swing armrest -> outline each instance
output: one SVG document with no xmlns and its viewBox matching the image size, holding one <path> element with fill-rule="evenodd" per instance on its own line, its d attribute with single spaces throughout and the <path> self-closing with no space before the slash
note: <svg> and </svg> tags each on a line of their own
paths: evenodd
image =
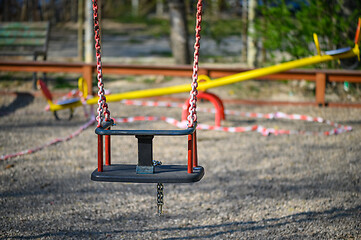
<svg viewBox="0 0 361 240">
<path fill-rule="evenodd" d="M 146 135 L 172 136 L 176 136 L 193 134 L 193 133 L 196 129 L 196 123 L 195 126 L 180 130 L 107 130 L 101 127 L 97 127 L 95 131 L 96 134 L 101 135 L 139 135 L 137 136 Z"/>
</svg>

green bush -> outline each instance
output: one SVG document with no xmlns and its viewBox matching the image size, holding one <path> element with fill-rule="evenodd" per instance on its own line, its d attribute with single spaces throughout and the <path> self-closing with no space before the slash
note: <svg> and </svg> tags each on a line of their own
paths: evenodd
<svg viewBox="0 0 361 240">
<path fill-rule="evenodd" d="M 361 1 L 334 0 L 326 1 L 311 0 L 305 1 L 292 1 L 293 3 L 298 2 L 300 9 L 294 9 L 293 6 L 284 0 L 267 0 L 266 3 L 258 7 L 259 16 L 256 21 L 255 25 L 256 29 L 256 37 L 262 40 L 264 48 L 270 53 L 276 50 L 289 53 L 293 59 L 301 58 L 315 54 L 316 52 L 313 42 L 313 33 L 317 33 L 322 51 L 330 50 L 347 46 L 353 46 L 354 36 L 358 17 L 361 16 Z"/>
</svg>

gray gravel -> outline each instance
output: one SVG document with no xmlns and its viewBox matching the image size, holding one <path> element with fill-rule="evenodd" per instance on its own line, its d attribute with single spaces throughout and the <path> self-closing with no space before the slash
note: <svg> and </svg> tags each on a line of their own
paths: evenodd
<svg viewBox="0 0 361 240">
<path fill-rule="evenodd" d="M 0 162 L 0 239 L 361 239 L 361 142 L 361 120 L 360 109 L 342 108 L 322 108 L 310 107 L 225 105 L 229 109 L 260 112 L 264 113 L 278 111 L 318 116 L 352 126 L 354 131 L 336 136 L 325 137 L 292 135 L 264 137 L 257 133 L 230 133 L 206 131 L 198 131 L 199 162 L 207 171 L 202 181 L 194 184 L 165 184 L 164 216 L 158 217 L 156 210 L 156 184 L 144 184 L 99 183 L 90 180 L 90 174 L 96 167 L 96 137 L 93 126 L 73 140 L 55 145 L 36 153 Z M 42 98 L 36 97 L 0 118 L 0 155 L 15 152 L 40 145 L 57 137 L 67 136 L 85 122 L 81 108 L 77 109 L 73 121 L 55 121 L 50 113 L 43 112 L 45 103 Z M 154 158 L 166 164 L 186 163 L 186 138 L 157 137 L 154 143 Z M 331 128 L 326 125 L 298 121 L 276 120 L 269 121 L 230 117 L 224 124 L 234 126 L 254 124 L 300 130 L 324 131 Z M 122 106 L 118 103 L 110 103 L 113 116 L 163 115 L 180 119 L 180 109 L 171 109 Z M 136 139 L 132 137 L 113 137 L 113 162 L 136 163 L 137 154 Z M 172 129 L 168 124 L 162 122 L 144 123 L 140 122 L 118 126 L 123 128 Z M 0 97 L 1 109 L 5 108 L 15 100 L 16 96 L 4 95 Z M 212 123 L 213 115 L 202 113 L 199 120 L 204 123 Z"/>
</svg>

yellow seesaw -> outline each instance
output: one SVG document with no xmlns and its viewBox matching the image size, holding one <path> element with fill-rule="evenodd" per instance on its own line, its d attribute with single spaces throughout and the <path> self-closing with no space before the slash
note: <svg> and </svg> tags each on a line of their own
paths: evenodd
<svg viewBox="0 0 361 240">
<path fill-rule="evenodd" d="M 206 76 L 200 76 L 199 80 L 206 80 L 199 83 L 198 89 L 202 91 L 212 88 L 218 87 L 256 78 L 281 72 L 296 68 L 319 63 L 335 60 L 350 58 L 357 56 L 360 62 L 360 51 L 359 47 L 360 39 L 359 37 L 361 25 L 361 18 L 359 18 L 355 39 L 355 45 L 353 48 L 349 47 L 335 50 L 327 51 L 322 56 L 320 49 L 317 36 L 316 34 L 313 35 L 318 54 L 314 56 L 279 64 L 263 68 L 256 69 L 220 78 L 211 80 Z M 151 89 L 142 90 L 106 95 L 107 102 L 120 101 L 126 99 L 130 99 L 143 98 L 173 94 L 185 92 L 189 92 L 192 87 L 188 84 L 180 85 L 175 86 Z M 98 98 L 92 98 L 82 102 L 80 99 L 74 99 L 67 102 L 60 102 L 56 104 L 48 99 L 49 106 L 49 110 L 53 111 L 53 112 L 64 109 L 70 109 L 81 106 L 85 104 L 97 104 Z M 80 86 L 84 89 L 84 85 Z"/>
</svg>

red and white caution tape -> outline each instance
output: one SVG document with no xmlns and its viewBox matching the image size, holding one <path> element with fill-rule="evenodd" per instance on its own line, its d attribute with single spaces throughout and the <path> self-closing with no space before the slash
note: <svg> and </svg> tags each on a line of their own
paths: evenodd
<svg viewBox="0 0 361 240">
<path fill-rule="evenodd" d="M 173 107 L 178 108 L 178 107 L 182 108 L 184 104 L 180 103 L 173 102 L 157 101 L 151 101 L 133 100 L 121 100 L 120 102 L 123 104 L 133 106 L 143 106 L 160 107 Z"/>
<path fill-rule="evenodd" d="M 339 134 L 345 132 L 351 131 L 353 129 L 348 126 L 344 126 L 337 124 L 335 124 L 341 128 L 335 128 L 330 131 L 318 132 L 304 131 L 290 130 L 270 128 L 267 128 L 260 125 L 255 125 L 240 127 L 219 127 L 211 125 L 203 124 L 198 124 L 196 129 L 203 130 L 211 130 L 227 132 L 238 133 L 249 132 L 254 131 L 260 133 L 264 136 L 268 136 L 272 134 L 275 135 L 296 135 L 294 134 L 303 135 L 307 135 L 326 136 Z M 179 121 L 173 118 L 168 117 L 142 116 L 135 116 L 137 117 L 119 118 L 114 118 L 115 123 L 129 123 L 137 121 L 156 121 L 161 120 L 166 122 L 179 128 L 187 128 L 187 121 Z"/>
<path fill-rule="evenodd" d="M 19 152 L 17 153 L 9 154 L 0 156 L 0 160 L 5 160 L 19 156 L 20 156 L 33 153 L 41 150 L 47 147 L 55 144 L 60 142 L 64 142 L 70 140 L 78 135 L 90 126 L 94 124 L 95 122 L 95 117 L 92 116 L 90 120 L 79 128 L 79 129 L 68 136 L 63 138 L 56 138 L 49 142 L 38 147 L 37 147 Z"/>
<path fill-rule="evenodd" d="M 352 130 L 352 126 L 344 126 L 334 122 L 318 117 L 313 117 L 305 115 L 293 114 L 287 114 L 282 112 L 270 113 L 262 113 L 244 112 L 232 110 L 225 110 L 225 115 L 232 115 L 251 118 L 276 119 L 301 120 L 311 122 L 323 123 L 335 127 L 331 131 L 319 132 L 298 131 L 294 130 L 285 130 L 269 128 L 265 128 L 261 126 L 256 125 L 252 126 L 240 127 L 218 127 L 210 125 L 202 124 L 198 124 L 198 129 L 232 132 L 241 132 L 256 131 L 261 133 L 264 135 L 275 134 L 273 135 L 288 134 L 317 135 L 332 135 L 350 131 Z M 175 102 L 157 101 L 129 100 L 122 100 L 121 103 L 126 105 L 135 106 L 165 107 L 183 108 L 184 104 Z M 199 112 L 212 113 L 216 113 L 215 109 L 205 108 L 199 108 L 198 106 L 197 111 Z M 135 121 L 155 121 L 150 119 L 142 120 L 138 120 L 142 118 L 138 116 Z M 129 121 L 132 121 L 132 118 L 123 118 L 123 120 L 129 119 Z M 156 117 L 150 117 L 152 118 L 163 119 Z"/>
<path fill-rule="evenodd" d="M 329 131 L 320 132 L 304 131 L 267 128 L 260 125 L 256 125 L 236 127 L 220 127 L 204 124 L 198 124 L 196 129 L 205 130 L 211 130 L 236 133 L 250 132 L 253 131 L 260 133 L 264 136 L 275 135 L 289 135 L 293 134 L 304 135 L 329 136 L 351 131 L 353 130 L 351 126 L 342 125 L 319 117 L 313 117 L 305 115 L 293 114 L 288 114 L 280 112 L 263 114 L 263 113 L 242 112 L 230 110 L 225 110 L 225 115 L 233 115 L 251 118 L 278 119 L 301 120 L 311 122 L 323 123 L 335 127 Z M 4 155 L 0 156 L 0 160 L 6 160 L 18 156 L 33 153 L 60 142 L 68 141 L 78 135 L 90 126 L 95 123 L 95 119 L 93 115 L 90 120 L 69 136 L 64 138 L 57 138 L 41 146 L 16 153 Z M 179 128 L 187 128 L 187 121 L 179 121 L 173 118 L 168 117 L 144 116 L 135 116 L 137 117 L 118 118 L 114 118 L 115 122 L 120 123 L 129 123 L 137 121 L 157 121 L 161 120 Z M 121 102 L 126 105 L 145 106 L 170 107 L 183 107 L 183 104 L 179 103 L 169 102 L 143 101 L 135 100 L 122 100 Z M 212 113 L 216 113 L 214 109 L 198 108 L 197 111 Z"/>
<path fill-rule="evenodd" d="M 276 119 L 301 120 L 311 122 L 323 123 L 331 126 L 334 128 L 329 131 L 318 132 L 306 131 L 291 130 L 268 128 L 258 125 L 239 127 L 220 127 L 204 124 L 198 124 L 196 129 L 207 130 L 211 130 L 227 132 L 246 132 L 255 131 L 260 133 L 265 136 L 272 135 L 282 135 L 286 134 L 289 135 L 293 134 L 306 135 L 312 135 L 325 136 L 334 135 L 346 132 L 352 131 L 352 126 L 346 126 L 318 117 L 313 117 L 305 115 L 293 114 L 287 114 L 282 112 L 270 113 L 263 113 L 243 112 L 231 110 L 225 110 L 225 115 L 233 115 L 251 118 Z M 123 100 L 120 102 L 127 105 L 140 106 L 165 107 L 184 107 L 184 104 L 172 102 L 133 100 Z M 145 119 L 148 118 L 165 121 L 180 128 L 186 128 L 186 121 L 181 122 L 172 118 L 164 117 L 144 117 L 138 116 L 136 121 L 151 121 Z M 198 112 L 215 113 L 215 109 L 201 108 L 197 108 Z M 130 121 L 135 118 L 117 118 L 118 122 Z"/>
</svg>

